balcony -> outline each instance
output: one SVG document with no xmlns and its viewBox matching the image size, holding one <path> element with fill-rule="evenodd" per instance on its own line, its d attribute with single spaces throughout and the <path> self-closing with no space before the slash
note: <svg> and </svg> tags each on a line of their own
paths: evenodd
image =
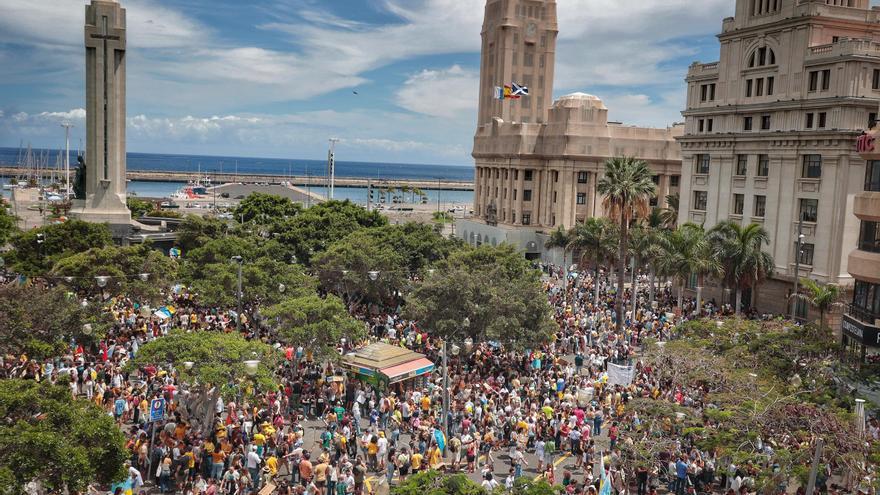
<svg viewBox="0 0 880 495">
<path fill-rule="evenodd" d="M 848 257 L 847 271 L 856 279 L 871 283 L 880 284 L 880 252 L 872 252 L 859 249 L 851 251 Z"/>
<path fill-rule="evenodd" d="M 880 192 L 860 192 L 854 196 L 853 211 L 854 215 L 862 221 L 880 222 Z"/>
<path fill-rule="evenodd" d="M 824 59 L 851 56 L 865 56 L 876 57 L 880 56 L 880 42 L 868 40 L 850 39 L 844 39 L 834 43 L 814 46 L 810 47 L 805 61 L 807 62 Z"/>
<path fill-rule="evenodd" d="M 850 316 L 860 321 L 869 325 L 876 325 L 880 317 L 880 313 L 876 313 L 869 310 L 853 304 L 849 304 L 847 312 Z"/>
<path fill-rule="evenodd" d="M 701 79 L 713 77 L 717 77 L 719 72 L 719 62 L 705 63 L 706 64 L 695 62 L 689 67 L 687 77 L 690 78 L 699 78 Z"/>
</svg>

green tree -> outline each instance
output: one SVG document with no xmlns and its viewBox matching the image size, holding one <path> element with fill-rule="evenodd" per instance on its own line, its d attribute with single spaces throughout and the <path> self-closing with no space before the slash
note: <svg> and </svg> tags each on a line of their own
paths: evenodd
<svg viewBox="0 0 880 495">
<path fill-rule="evenodd" d="M 434 470 L 430 470 L 413 475 L 403 482 L 391 488 L 391 495 L 487 495 L 482 487 L 469 479 L 465 474 L 446 475 Z"/>
<path fill-rule="evenodd" d="M 575 225 L 572 231 L 569 243 L 569 251 L 580 253 L 579 262 L 579 269 L 584 270 L 588 263 L 592 263 L 594 270 L 594 305 L 598 305 L 599 297 L 599 287 L 598 283 L 600 268 L 611 259 L 618 242 L 618 238 L 615 225 L 606 218 L 589 217 L 582 223 Z"/>
<path fill-rule="evenodd" d="M 603 205 L 611 218 L 618 223 L 620 235 L 618 253 L 617 292 L 615 302 L 618 329 L 622 329 L 623 317 L 626 308 L 623 300 L 626 257 L 628 246 L 630 224 L 635 220 L 647 216 L 649 212 L 649 201 L 655 195 L 656 187 L 652 180 L 652 172 L 645 161 L 629 157 L 616 157 L 605 161 L 605 174 L 600 180 L 597 187 L 599 193 L 603 195 Z"/>
<path fill-rule="evenodd" d="M 19 233 L 12 238 L 11 269 L 16 272 L 29 276 L 40 276 L 46 274 L 58 260 L 76 253 L 83 252 L 93 248 L 105 247 L 113 243 L 110 231 L 106 224 L 98 224 L 75 220 L 69 220 L 63 223 L 49 225 Z"/>
<path fill-rule="evenodd" d="M 677 227 L 679 210 L 680 197 L 679 193 L 671 194 L 665 197 L 667 206 L 660 210 L 663 220 L 664 226 L 668 229 L 673 229 Z"/>
<path fill-rule="evenodd" d="M 652 285 L 650 297 L 653 304 L 654 266 L 656 259 L 659 254 L 658 239 L 658 231 L 645 224 L 639 223 L 632 228 L 629 249 L 629 253 L 633 262 L 632 285 L 632 306 L 634 314 L 637 306 L 637 279 L 638 271 L 647 265 L 650 272 L 650 282 Z"/>
<path fill-rule="evenodd" d="M 572 237 L 574 234 L 574 229 L 566 230 L 561 224 L 557 229 L 551 232 L 544 244 L 545 249 L 561 248 L 563 251 L 563 263 L 566 275 L 567 275 L 569 265 L 567 261 L 567 255 L 571 246 Z"/>
<path fill-rule="evenodd" d="M 362 302 L 381 303 L 391 300 L 397 291 L 402 290 L 410 275 L 404 256 L 390 244 L 382 241 L 369 230 L 364 229 L 356 231 L 330 246 L 326 251 L 320 254 L 314 259 L 313 266 L 324 288 L 342 294 L 346 294 L 350 300 L 358 304 Z"/>
<path fill-rule="evenodd" d="M 47 289 L 36 286 L 0 285 L 0 354 L 10 354 L 15 355 L 26 354 L 33 359 L 43 359 L 63 354 L 67 350 L 71 338 L 87 345 L 104 334 L 110 323 L 108 316 L 93 305 L 83 307 L 73 295 L 60 288 Z M 90 331 L 83 327 L 87 324 L 91 325 Z"/>
<path fill-rule="evenodd" d="M 235 220 L 240 222 L 247 223 L 254 221 L 260 224 L 269 224 L 287 218 L 293 218 L 302 211 L 302 207 L 288 198 L 276 195 L 254 192 L 249 195 L 240 202 L 233 212 Z"/>
<path fill-rule="evenodd" d="M 198 215 L 187 215 L 182 224 L 177 231 L 178 236 L 177 245 L 182 251 L 183 255 L 187 256 L 191 250 L 202 246 L 214 239 L 219 239 L 228 235 L 230 230 L 230 223 L 217 218 L 209 217 Z"/>
<path fill-rule="evenodd" d="M 304 273 L 301 266 L 281 262 L 262 256 L 252 261 L 246 258 L 242 264 L 242 302 L 245 306 L 268 305 L 276 304 L 289 297 L 294 297 L 315 291 L 317 281 Z M 194 278 L 188 279 L 188 285 L 198 296 L 199 301 L 204 305 L 226 308 L 232 308 L 237 306 L 238 263 L 228 259 L 224 262 L 217 262 L 204 265 Z"/>
<path fill-rule="evenodd" d="M 341 300 L 332 294 L 323 299 L 314 293 L 300 297 L 287 299 L 264 310 L 264 315 L 275 323 L 281 341 L 294 346 L 300 346 L 311 351 L 318 360 L 339 356 L 336 350 L 342 339 L 355 343 L 364 338 L 366 333 L 364 324 L 353 318 Z"/>
<path fill-rule="evenodd" d="M 550 338 L 555 325 L 550 317 L 551 310 L 541 286 L 540 273 L 510 245 L 495 247 L 484 245 L 476 248 L 463 248 L 437 264 L 435 272 L 419 282 L 407 299 L 406 313 L 434 335 L 457 342 L 469 337 L 475 342 L 496 341 L 514 348 L 531 347 Z"/>
<path fill-rule="evenodd" d="M 152 202 L 134 197 L 128 197 L 126 202 L 128 208 L 131 212 L 133 218 L 139 218 L 154 210 L 155 206 Z"/>
<path fill-rule="evenodd" d="M 175 260 L 152 248 L 149 243 L 125 247 L 110 246 L 95 248 L 60 259 L 51 270 L 51 276 L 62 279 L 66 285 L 77 291 L 91 294 L 102 293 L 117 294 L 122 293 L 146 301 L 153 302 L 163 297 L 161 291 L 171 286 L 176 280 L 178 266 Z M 97 277 L 108 277 L 105 287 L 100 287 L 97 283 Z"/>
<path fill-rule="evenodd" d="M 0 493 L 24 495 L 26 483 L 37 480 L 44 489 L 54 493 L 69 492 L 84 492 L 91 482 L 110 483 L 124 478 L 126 474 L 123 467 L 128 455 L 125 445 L 125 437 L 112 418 L 90 401 L 72 399 L 67 387 L 26 380 L 0 380 L 0 446 Z"/>
<path fill-rule="evenodd" d="M 403 257 L 404 261 L 404 269 L 408 269 L 412 273 L 420 272 L 433 263 L 448 256 L 451 252 L 464 245 L 463 241 L 455 238 L 446 238 L 434 231 L 429 225 L 413 222 L 409 222 L 399 225 L 389 225 L 366 229 L 350 234 L 355 237 L 362 233 L 373 238 L 380 243 L 386 244 Z"/>
<path fill-rule="evenodd" d="M 179 382 L 191 391 L 190 397 L 178 410 L 186 421 L 203 434 L 209 432 L 214 424 L 215 406 L 219 397 L 229 400 L 235 399 L 248 390 L 263 391 L 274 389 L 275 383 L 272 372 L 277 357 L 271 347 L 258 341 L 248 341 L 238 334 L 206 331 L 186 332 L 175 330 L 165 337 L 148 342 L 141 347 L 136 357 L 126 366 L 131 370 L 151 365 L 162 368 L 171 367 L 179 373 Z M 250 361 L 258 361 L 256 368 L 249 368 Z"/>
<path fill-rule="evenodd" d="M 675 277 L 679 283 L 678 292 L 678 307 L 682 308 L 682 295 L 683 289 L 692 274 L 697 274 L 697 314 L 700 314 L 703 279 L 707 275 L 714 275 L 722 273 L 721 263 L 703 227 L 692 223 L 686 223 L 667 235 L 660 238 L 660 245 L 659 264 L 665 272 Z"/>
<path fill-rule="evenodd" d="M 806 293 L 800 292 L 792 296 L 808 303 L 820 312 L 820 326 L 823 330 L 827 327 L 825 317 L 829 311 L 845 305 L 843 301 L 844 293 L 840 286 L 833 284 L 821 284 L 811 279 L 801 278 L 800 283 Z"/>
<path fill-rule="evenodd" d="M 327 201 L 310 207 L 294 217 L 276 225 L 277 238 L 301 264 L 309 266 L 313 256 L 322 252 L 334 242 L 361 228 L 372 228 L 387 225 L 387 219 L 376 211 L 368 212 L 365 208 L 347 201 Z"/>
<path fill-rule="evenodd" d="M 0 249 L 4 246 L 18 233 L 17 218 L 9 212 L 5 200 L 0 199 Z"/>
<path fill-rule="evenodd" d="M 715 245 L 715 249 L 724 265 L 724 280 L 726 285 L 735 287 L 735 311 L 738 316 L 741 312 L 742 290 L 749 287 L 753 288 L 772 273 L 774 263 L 771 255 L 763 251 L 763 246 L 770 244 L 770 237 L 766 230 L 759 224 L 751 224 L 744 227 L 734 221 L 726 221 L 715 226 L 709 233 L 710 239 Z"/>
</svg>

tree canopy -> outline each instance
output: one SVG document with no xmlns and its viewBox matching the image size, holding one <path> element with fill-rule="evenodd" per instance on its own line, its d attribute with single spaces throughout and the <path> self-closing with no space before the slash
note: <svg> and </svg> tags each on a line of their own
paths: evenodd
<svg viewBox="0 0 880 495">
<path fill-rule="evenodd" d="M 9 241 L 18 231 L 16 217 L 10 213 L 4 200 L 0 199 L 0 247 L 5 246 Z"/>
<path fill-rule="evenodd" d="M 91 482 L 109 483 L 124 478 L 124 463 L 129 454 L 125 447 L 125 437 L 112 418 L 90 401 L 72 399 L 70 392 L 65 386 L 26 380 L 9 379 L 0 381 L 0 447 L 0 493 L 24 495 L 27 482 L 38 481 L 44 489 L 59 493 L 65 489 L 74 492 L 83 492 Z"/>
<path fill-rule="evenodd" d="M 11 270 L 29 276 L 38 276 L 46 274 L 58 260 L 94 248 L 100 248 L 110 245 L 112 241 L 111 233 L 106 224 L 98 224 L 72 219 L 62 223 L 49 225 L 19 233 L 13 237 L 11 242 L 13 249 L 11 257 Z"/>
<path fill-rule="evenodd" d="M 239 334 L 204 331 L 188 332 L 175 330 L 168 335 L 149 342 L 141 347 L 135 359 L 128 363 L 129 369 L 142 368 L 150 365 L 158 367 L 173 367 L 179 374 L 180 382 L 192 391 L 192 399 L 184 403 L 181 412 L 185 420 L 193 424 L 196 429 L 206 432 L 212 427 L 217 400 L 222 396 L 228 400 L 234 399 L 240 393 L 259 390 L 266 391 L 275 387 L 273 373 L 276 355 L 271 347 L 259 341 L 246 339 Z M 251 376 L 246 361 L 259 361 Z"/>
<path fill-rule="evenodd" d="M 288 218 L 292 218 L 299 214 L 302 209 L 301 205 L 295 203 L 288 198 L 276 195 L 254 192 L 249 195 L 241 201 L 234 211 L 234 220 L 245 223 L 255 221 L 262 224 L 276 222 Z"/>
<path fill-rule="evenodd" d="M 245 260 L 242 265 L 242 302 L 246 305 L 262 304 L 267 306 L 275 304 L 286 298 L 314 292 L 316 285 L 315 279 L 305 274 L 301 266 L 289 264 L 265 257 L 261 257 L 254 260 Z M 200 302 L 204 305 L 231 308 L 237 305 L 238 264 L 226 258 L 225 262 L 210 263 L 203 266 L 188 279 L 189 287 L 198 294 Z"/>
<path fill-rule="evenodd" d="M 319 359 L 327 357 L 338 356 L 336 350 L 343 338 L 350 342 L 358 342 L 366 335 L 364 324 L 351 317 L 346 307 L 338 297 L 332 295 L 322 298 L 315 294 L 310 295 L 287 299 L 266 309 L 263 313 L 266 317 L 275 322 L 280 340 L 288 344 L 308 349 Z"/>
<path fill-rule="evenodd" d="M 341 294 L 345 294 L 352 300 L 359 303 L 364 302 L 381 303 L 391 298 L 396 291 L 403 287 L 409 275 L 403 254 L 368 230 L 359 230 L 350 234 L 343 239 L 330 245 L 328 249 L 313 260 L 313 266 L 324 288 Z"/>
<path fill-rule="evenodd" d="M 484 245 L 477 248 L 463 248 L 437 264 L 433 274 L 427 274 L 407 298 L 406 313 L 436 335 L 456 341 L 468 337 L 476 341 L 496 341 L 515 348 L 535 345 L 549 338 L 554 326 L 550 316 L 551 310 L 541 287 L 540 273 L 510 245 L 495 247 Z"/>
<path fill-rule="evenodd" d="M 154 249 L 148 243 L 133 246 L 119 247 L 112 245 L 91 249 L 60 259 L 52 269 L 51 276 L 61 278 L 66 285 L 78 291 L 94 294 L 103 291 L 112 294 L 122 293 L 145 300 L 153 301 L 161 297 L 160 291 L 168 287 L 175 281 L 178 269 L 176 261 Z M 96 280 L 99 276 L 108 277 L 106 286 L 102 288 L 97 285 Z M 143 275 L 147 280 L 141 280 Z M 64 277 L 70 277 L 68 282 Z"/>
<path fill-rule="evenodd" d="M 364 208 L 347 201 L 329 201 L 320 203 L 304 210 L 294 217 L 276 225 L 277 238 L 301 264 L 308 266 L 313 256 L 323 251 L 334 242 L 361 228 L 372 228 L 387 225 L 387 219 L 376 211 L 369 212 Z"/>
<path fill-rule="evenodd" d="M 47 289 L 36 286 L 2 285 L 0 289 L 0 353 L 17 355 L 26 354 L 31 358 L 43 359 L 61 354 L 68 347 L 70 338 L 86 343 L 103 335 L 109 323 L 107 315 L 103 314 L 95 305 L 81 306 L 73 295 L 60 288 Z M 87 336 L 82 327 L 88 323 L 92 326 Z"/>
</svg>

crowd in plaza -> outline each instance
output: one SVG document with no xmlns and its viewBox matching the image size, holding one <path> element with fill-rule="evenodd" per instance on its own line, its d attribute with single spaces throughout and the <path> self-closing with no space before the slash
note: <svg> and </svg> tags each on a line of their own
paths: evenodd
<svg viewBox="0 0 880 495">
<path fill-rule="evenodd" d="M 615 494 L 633 489 L 640 495 L 663 489 L 680 495 L 692 492 L 748 493 L 749 472 L 683 443 L 673 450 L 661 453 L 651 467 L 628 469 L 620 446 L 637 440 L 638 415 L 627 409 L 628 401 L 639 396 L 693 407 L 703 400 L 700 387 L 676 388 L 661 380 L 639 358 L 639 349 L 647 337 L 663 341 L 674 338 L 680 318 L 673 313 L 674 295 L 666 284 L 656 288 L 654 307 L 648 302 L 647 277 L 640 279 L 639 307 L 624 315 L 620 332 L 615 324 L 614 285 L 606 273 L 599 277 L 598 305 L 595 301 L 591 274 L 566 276 L 558 267 L 544 266 L 544 290 L 552 306 L 558 329 L 549 345 L 515 352 L 492 342 L 464 343 L 449 359 L 449 411 L 443 419 L 443 386 L 440 372 L 409 386 L 381 390 L 351 379 L 341 388 L 331 378 L 344 373 L 331 362 L 316 362 L 308 349 L 276 346 L 284 356 L 276 371 L 279 389 L 216 403 L 216 423 L 208 430 L 186 422 L 179 411 L 181 402 L 189 399 L 187 388 L 171 367 L 148 366 L 134 373 L 124 367 L 142 345 L 175 329 L 236 332 L 234 314 L 203 306 L 183 288 L 167 296 L 175 311 L 170 317 L 145 311 L 133 300 L 121 296 L 108 302 L 116 323 L 95 354 L 74 343 L 68 355 L 40 362 L 22 358 L 4 362 L 0 376 L 55 381 L 67 374 L 72 394 L 95 402 L 113 416 L 128 435 L 129 479 L 110 493 L 140 492 L 151 479 L 162 492 L 238 495 L 257 493 L 268 484 L 282 494 L 337 495 L 369 493 L 382 483 L 396 484 L 421 471 L 432 469 L 478 474 L 487 491 L 509 489 L 525 472 L 564 487 L 566 494 L 598 493 L 603 468 Z M 419 351 L 438 364 L 441 360 L 439 342 L 401 315 L 352 306 L 355 316 L 369 328 L 369 341 L 382 341 Z M 248 338 L 271 340 L 270 329 L 243 316 L 241 330 Z M 610 384 L 607 369 L 610 364 L 633 368 L 631 383 Z M 150 422 L 150 403 L 163 397 L 168 407 L 161 421 Z M 575 461 L 561 473 L 554 469 L 561 456 Z M 880 432 L 873 422 L 869 433 L 876 438 Z M 719 312 L 710 300 L 704 311 Z"/>
</svg>

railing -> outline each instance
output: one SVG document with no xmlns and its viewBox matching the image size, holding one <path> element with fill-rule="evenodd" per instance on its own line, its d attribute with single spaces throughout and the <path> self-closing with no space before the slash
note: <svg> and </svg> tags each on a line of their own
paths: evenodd
<svg viewBox="0 0 880 495">
<path fill-rule="evenodd" d="M 861 321 L 870 325 L 875 325 L 875 321 L 880 320 L 880 313 L 876 313 L 861 307 L 854 304 L 849 304 L 847 313 L 853 317 Z"/>
<path fill-rule="evenodd" d="M 810 47 L 810 54 L 815 55 L 829 53 L 833 52 L 833 44 L 825 44 L 827 45 L 822 45 Z"/>
</svg>

